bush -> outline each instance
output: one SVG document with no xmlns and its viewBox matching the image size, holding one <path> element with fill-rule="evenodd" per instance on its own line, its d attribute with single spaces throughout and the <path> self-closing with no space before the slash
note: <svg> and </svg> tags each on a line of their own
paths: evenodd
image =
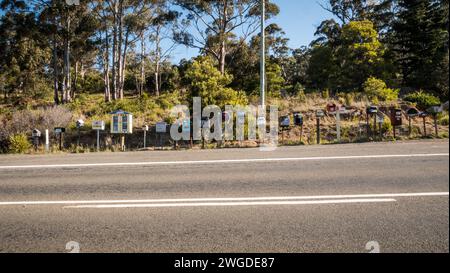
<svg viewBox="0 0 450 273">
<path fill-rule="evenodd" d="M 388 117 L 385 117 L 384 121 L 382 125 L 382 130 L 383 134 L 390 132 L 394 129 L 393 128 L 391 121 Z"/>
<path fill-rule="evenodd" d="M 373 77 L 370 78 L 363 84 L 364 92 L 368 98 L 370 100 L 375 103 L 377 103 L 380 101 L 394 101 L 398 99 L 399 90 L 396 90 L 388 88 L 387 87 L 386 83 L 381 80 L 380 80 Z"/>
<path fill-rule="evenodd" d="M 189 66 L 185 74 L 185 79 L 188 83 L 191 97 L 201 97 L 203 105 L 217 105 L 223 109 L 225 105 L 246 105 L 248 102 L 247 98 L 244 93 L 226 87 L 232 82 L 232 76 L 226 73 L 223 76 L 216 67 L 214 62 L 210 58 L 204 57 L 200 57 Z"/>
<path fill-rule="evenodd" d="M 438 123 L 443 126 L 449 126 L 449 116 L 448 114 L 443 116 L 439 119 Z"/>
<path fill-rule="evenodd" d="M 31 145 L 26 135 L 24 134 L 19 134 L 17 135 L 13 135 L 9 137 L 9 153 L 18 154 L 22 154 L 28 151 L 31 147 Z"/>
<path fill-rule="evenodd" d="M 403 99 L 406 101 L 416 104 L 417 107 L 421 110 L 425 110 L 432 106 L 439 105 L 441 104 L 440 99 L 430 94 L 426 93 L 422 91 L 419 91 L 408 95 Z"/>
<path fill-rule="evenodd" d="M 23 110 L 15 113 L 9 122 L 6 127 L 8 128 L 7 133 L 9 135 L 28 133 L 30 133 L 34 128 L 38 128 L 42 131 L 46 129 L 52 129 L 55 127 L 67 127 L 72 119 L 72 113 L 66 108 L 62 106 L 50 107 L 52 108 L 33 110 Z"/>
</svg>

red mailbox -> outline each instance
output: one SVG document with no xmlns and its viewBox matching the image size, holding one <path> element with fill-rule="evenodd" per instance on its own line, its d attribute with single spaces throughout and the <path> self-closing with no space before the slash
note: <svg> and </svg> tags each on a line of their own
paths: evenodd
<svg viewBox="0 0 450 273">
<path fill-rule="evenodd" d="M 336 112 L 337 111 L 337 107 L 335 103 L 328 103 L 327 106 L 327 112 L 332 113 Z"/>
</svg>

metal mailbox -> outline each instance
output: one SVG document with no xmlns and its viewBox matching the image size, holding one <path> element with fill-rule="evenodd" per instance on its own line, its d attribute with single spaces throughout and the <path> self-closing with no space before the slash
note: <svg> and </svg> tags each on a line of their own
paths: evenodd
<svg viewBox="0 0 450 273">
<path fill-rule="evenodd" d="M 304 122 L 303 117 L 303 115 L 301 113 L 297 112 L 296 112 L 292 115 L 294 115 L 294 124 L 297 126 L 302 126 Z"/>
<path fill-rule="evenodd" d="M 41 137 L 41 131 L 37 130 L 39 129 L 34 129 L 32 132 L 32 136 L 33 138 L 37 138 Z"/>
<path fill-rule="evenodd" d="M 433 106 L 428 109 L 427 110 L 428 113 L 434 115 L 436 115 L 442 112 L 442 108 L 439 106 Z"/>
<path fill-rule="evenodd" d="M 331 113 L 335 113 L 337 110 L 337 105 L 334 103 L 328 103 L 327 106 L 327 112 Z"/>
<path fill-rule="evenodd" d="M 379 113 L 378 112 L 378 107 L 376 106 L 369 106 L 368 108 L 367 106 L 366 113 L 370 115 L 375 114 Z"/>
<path fill-rule="evenodd" d="M 316 116 L 317 118 L 321 118 L 325 116 L 325 114 L 323 110 L 320 109 L 316 111 Z"/>
<path fill-rule="evenodd" d="M 397 108 L 392 108 L 391 111 L 390 115 L 391 123 L 394 126 L 402 126 L 402 110 Z"/>
<path fill-rule="evenodd" d="M 76 126 L 78 129 L 83 127 L 84 125 L 84 121 L 80 119 L 76 121 Z"/>
<path fill-rule="evenodd" d="M 287 128 L 291 126 L 290 125 L 291 121 L 289 116 L 281 116 L 279 122 L 280 122 L 280 126 L 283 128 Z"/>
<path fill-rule="evenodd" d="M 65 133 L 66 129 L 65 131 L 65 128 L 61 127 L 58 127 L 54 128 L 54 133 L 56 134 L 60 134 Z"/>
<path fill-rule="evenodd" d="M 407 117 L 413 118 L 419 116 L 420 112 L 417 108 L 411 107 L 412 108 L 408 108 L 406 112 L 406 114 L 409 116 Z"/>
</svg>

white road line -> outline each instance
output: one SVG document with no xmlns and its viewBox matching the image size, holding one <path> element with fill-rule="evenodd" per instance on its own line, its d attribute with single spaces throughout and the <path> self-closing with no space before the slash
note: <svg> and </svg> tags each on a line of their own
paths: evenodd
<svg viewBox="0 0 450 273">
<path fill-rule="evenodd" d="M 293 161 L 309 161 L 332 160 L 341 160 L 364 159 L 374 159 L 397 158 L 413 158 L 436 157 L 448 157 L 450 153 L 437 153 L 435 154 L 408 154 L 386 155 L 376 155 L 354 156 L 342 156 L 320 157 L 286 158 L 262 158 L 258 159 L 214 160 L 186 161 L 175 161 L 153 162 L 133 162 L 111 163 L 102 163 L 80 164 L 66 164 L 44 165 L 28 165 L 6 166 L 0 166 L 0 170 L 17 169 L 38 169 L 61 168 L 78 168 L 101 167 L 139 166 L 155 166 L 185 165 L 208 164 L 221 164 L 252 163 L 280 162 Z"/>
<path fill-rule="evenodd" d="M 151 199 L 129 200 L 89 200 L 45 201 L 22 201 L 0 202 L 0 206 L 29 205 L 60 205 L 93 204 L 132 204 L 143 203 L 173 203 L 204 202 L 232 202 L 255 201 L 284 201 L 307 200 L 334 199 L 353 199 L 382 198 L 420 197 L 434 197 L 449 196 L 449 192 L 428 192 L 424 193 L 396 193 L 374 194 L 364 194 L 342 195 L 327 195 L 305 196 L 289 196 L 267 197 L 249 197 L 227 198 L 188 198 L 182 199 Z"/>
<path fill-rule="evenodd" d="M 84 209 L 88 208 L 99 209 L 124 208 L 162 208 L 185 207 L 214 207 L 237 206 L 272 206 L 295 205 L 312 205 L 335 204 L 344 204 L 367 203 L 375 203 L 396 202 L 396 199 L 346 199 L 342 200 L 332 200 L 310 201 L 278 201 L 256 202 L 222 202 L 200 203 L 177 203 L 155 204 L 127 204 L 105 205 L 91 205 L 69 206 L 63 208 L 76 209 Z"/>
</svg>

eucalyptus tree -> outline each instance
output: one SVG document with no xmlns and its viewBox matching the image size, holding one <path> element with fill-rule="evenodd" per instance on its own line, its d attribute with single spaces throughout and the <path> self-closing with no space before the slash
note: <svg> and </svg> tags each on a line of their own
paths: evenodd
<svg viewBox="0 0 450 273">
<path fill-rule="evenodd" d="M 179 32 L 175 37 L 178 42 L 187 46 L 198 49 L 212 56 L 217 60 L 219 69 L 223 75 L 225 72 L 227 55 L 231 53 L 229 46 L 231 41 L 237 37 L 240 42 L 245 41 L 259 30 L 261 0 L 213 0 L 209 1 L 195 0 L 175 0 L 174 2 L 185 10 L 186 16 L 184 21 L 188 28 L 184 31 Z M 270 1 L 266 1 L 266 15 L 267 19 L 278 14 L 279 10 L 278 6 Z"/>
</svg>

